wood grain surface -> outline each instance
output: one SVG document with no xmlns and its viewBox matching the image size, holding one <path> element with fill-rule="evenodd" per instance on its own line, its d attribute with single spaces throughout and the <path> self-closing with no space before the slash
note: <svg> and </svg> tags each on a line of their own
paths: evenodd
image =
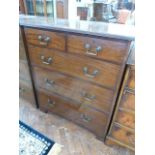
<svg viewBox="0 0 155 155">
<path fill-rule="evenodd" d="M 33 67 L 33 76 L 35 80 L 36 89 L 37 88 L 42 88 L 49 92 L 54 92 L 62 96 L 64 96 L 70 99 L 72 99 L 83 104 L 89 105 L 90 106 L 98 110 L 108 113 L 112 107 L 111 105 L 114 93 L 113 92 L 113 91 L 106 89 L 90 83 L 86 82 L 83 81 L 64 74 L 60 74 L 59 72 L 51 71 L 51 72 L 47 70 L 36 67 Z"/>
<path fill-rule="evenodd" d="M 79 57 L 72 55 L 66 54 L 68 53 L 59 52 L 54 50 L 42 49 L 43 48 L 29 46 L 29 51 L 30 59 L 32 64 L 35 64 L 48 69 L 52 69 L 58 71 L 86 80 L 106 87 L 110 89 L 115 89 L 116 85 L 119 85 L 118 79 L 119 79 L 121 71 L 121 67 L 117 65 L 110 63 L 93 60 L 90 58 L 85 58 Z M 53 59 L 52 60 L 50 64 L 45 64 L 41 58 L 42 55 L 45 59 L 46 60 L 49 58 Z M 94 76 L 92 77 L 93 74 L 97 69 L 98 73 Z M 84 67 L 88 69 L 86 73 L 84 73 Z"/>
<path fill-rule="evenodd" d="M 68 52 L 73 53 L 82 54 L 80 55 L 90 56 L 96 58 L 105 60 L 113 62 L 120 64 L 124 63 L 126 61 L 128 54 L 128 46 L 129 46 L 128 42 L 122 41 L 111 40 L 94 38 L 82 36 L 72 35 L 68 35 L 67 37 L 68 39 L 67 44 Z M 102 49 L 98 52 L 96 52 L 96 48 L 97 48 L 99 47 Z M 90 49 L 88 49 L 84 46 L 89 45 L 90 47 Z"/>
</svg>

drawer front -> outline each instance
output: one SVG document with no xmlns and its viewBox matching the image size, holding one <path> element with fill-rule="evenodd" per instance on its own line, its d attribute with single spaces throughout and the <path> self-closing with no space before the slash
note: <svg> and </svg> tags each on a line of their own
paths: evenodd
<svg viewBox="0 0 155 155">
<path fill-rule="evenodd" d="M 88 107 L 78 107 L 80 106 L 76 103 L 71 102 L 68 100 L 61 98 L 56 95 L 52 94 L 48 95 L 40 91 L 38 91 L 38 96 L 40 108 L 45 111 L 48 111 L 62 116 L 88 129 L 97 135 L 103 137 L 105 133 L 105 128 L 107 121 L 107 116 Z"/>
<path fill-rule="evenodd" d="M 116 122 L 120 123 L 120 124 L 124 125 L 133 129 L 135 128 L 135 115 L 133 114 L 129 114 L 131 113 L 124 112 L 120 110 L 119 110 L 116 117 Z"/>
<path fill-rule="evenodd" d="M 27 81 L 20 80 L 19 83 L 19 97 L 25 100 L 33 105 L 35 105 L 35 100 L 33 90 L 31 84 L 26 82 Z"/>
<path fill-rule="evenodd" d="M 41 30 L 26 28 L 25 29 L 26 39 L 28 44 L 30 44 L 43 47 L 48 48 L 53 48 L 58 50 L 65 51 L 65 35 L 62 33 L 56 32 L 52 32 Z"/>
<path fill-rule="evenodd" d="M 37 88 L 42 88 L 49 92 L 53 92 L 66 97 L 74 100 L 83 104 L 87 104 L 99 110 L 108 112 L 111 108 L 111 105 L 113 97 L 113 91 L 106 89 L 100 87 L 93 84 L 82 81 L 60 73 L 53 71 L 50 72 L 36 67 L 33 67 L 33 76 L 35 80 L 35 84 Z"/>
<path fill-rule="evenodd" d="M 121 128 L 114 125 L 112 129 L 112 131 L 110 135 L 110 136 L 119 141 L 126 144 L 127 145 L 132 146 L 130 147 L 134 147 L 135 143 L 135 134 L 131 132 Z"/>
<path fill-rule="evenodd" d="M 20 60 L 19 67 L 19 75 L 20 79 L 26 80 L 27 81 L 31 81 L 29 70 L 27 62 L 23 61 Z"/>
<path fill-rule="evenodd" d="M 77 115 L 75 114 L 76 119 L 74 121 L 78 124 L 88 129 L 92 132 L 95 133 L 96 136 L 104 138 L 104 137 L 106 133 L 106 128 L 108 119 L 108 115 L 106 115 L 103 113 L 97 111 L 87 106 L 84 106 L 82 105 L 79 110 L 79 113 Z"/>
<path fill-rule="evenodd" d="M 101 62 L 96 60 L 91 61 L 93 60 L 90 58 L 78 58 L 78 60 L 76 56 L 74 56 L 61 52 L 57 52 L 53 50 L 42 49 L 40 48 L 35 48 L 29 47 L 30 58 L 32 63 L 35 64 L 39 65 L 48 69 L 54 69 L 58 71 L 72 75 L 95 83 L 113 89 L 116 85 L 118 83 L 117 79 L 119 78 L 120 74 L 120 66 L 113 64 L 105 62 Z"/>
<path fill-rule="evenodd" d="M 126 86 L 129 88 L 134 89 L 135 89 L 135 71 L 131 66 L 129 70 L 129 75 Z"/>
<path fill-rule="evenodd" d="M 54 94 L 50 94 L 50 95 L 40 89 L 40 90 L 37 91 L 38 100 L 40 109 L 60 115 L 68 119 L 73 119 L 74 117 L 74 113 L 75 115 L 76 110 L 78 110 L 80 106 L 81 105 L 77 103 L 73 103 L 70 101 L 60 97 L 59 96 Z"/>
<path fill-rule="evenodd" d="M 120 107 L 121 107 L 131 110 L 135 110 L 135 95 L 132 93 L 127 92 L 124 94 L 123 95 L 120 102 Z"/>
<path fill-rule="evenodd" d="M 68 35 L 68 41 L 67 43 L 68 51 L 72 53 L 77 53 L 83 55 L 91 56 L 92 57 L 101 59 L 118 63 L 122 64 L 126 59 L 128 54 L 127 50 L 128 48 L 128 43 L 124 41 L 116 41 L 103 39 L 99 39 L 87 37 L 81 36 L 72 35 Z"/>
</svg>

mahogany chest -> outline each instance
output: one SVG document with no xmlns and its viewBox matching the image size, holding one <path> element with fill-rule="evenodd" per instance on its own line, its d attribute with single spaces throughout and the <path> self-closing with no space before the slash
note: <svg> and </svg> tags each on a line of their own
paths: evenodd
<svg viewBox="0 0 155 155">
<path fill-rule="evenodd" d="M 130 54 L 126 67 L 125 71 L 125 75 L 123 79 L 123 81 L 120 92 L 118 98 L 115 110 L 114 109 L 114 113 L 111 124 L 110 123 L 110 128 L 106 137 L 106 143 L 109 144 L 118 144 L 122 146 L 126 147 L 132 150 L 136 149 L 135 148 L 135 77 L 134 52 L 134 48 L 133 48 Z"/>
<path fill-rule="evenodd" d="M 42 21 L 36 18 L 33 21 L 30 17 L 26 19 L 22 18 L 20 22 L 29 60 L 33 82 L 39 107 L 42 111 L 57 114 L 76 123 L 92 132 L 99 138 L 103 140 L 105 139 L 111 120 L 122 79 L 126 62 L 129 55 L 131 42 L 133 38 L 121 37 L 111 34 L 99 35 L 100 33 L 96 33 L 97 29 L 101 31 L 101 24 L 96 27 L 92 24 L 86 32 L 85 28 L 88 23 L 79 23 L 77 29 L 73 29 L 67 21 L 58 21 L 54 22 L 49 20 L 42 19 Z"/>
</svg>

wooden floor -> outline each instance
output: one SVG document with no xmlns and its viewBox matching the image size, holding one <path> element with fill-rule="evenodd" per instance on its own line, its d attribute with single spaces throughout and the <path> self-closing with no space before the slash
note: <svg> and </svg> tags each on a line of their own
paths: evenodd
<svg viewBox="0 0 155 155">
<path fill-rule="evenodd" d="M 20 120 L 26 123 L 56 142 L 62 145 L 63 145 L 62 151 L 61 151 L 60 155 L 134 155 L 134 153 L 124 148 L 118 147 L 110 147 L 106 145 L 102 142 L 96 139 L 94 135 L 85 129 L 74 124 L 73 123 L 58 116 L 53 114 L 46 114 L 37 109 L 33 108 L 32 105 L 21 99 L 20 100 L 20 115 L 19 113 Z"/>
</svg>

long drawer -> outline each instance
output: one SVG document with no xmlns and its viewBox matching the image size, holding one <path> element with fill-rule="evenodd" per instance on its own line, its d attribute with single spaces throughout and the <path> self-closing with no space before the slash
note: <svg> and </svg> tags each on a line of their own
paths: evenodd
<svg viewBox="0 0 155 155">
<path fill-rule="evenodd" d="M 127 88 L 125 88 L 120 102 L 120 107 L 131 110 L 133 110 L 134 112 L 135 108 L 135 96 L 134 92 Z"/>
<path fill-rule="evenodd" d="M 82 106 L 82 107 L 77 104 L 78 103 L 70 102 L 70 101 L 53 94 L 52 95 L 47 93 L 44 93 L 40 91 L 37 91 L 39 102 L 39 103 L 41 110 L 51 112 L 62 116 L 88 129 L 100 137 L 104 137 L 105 135 L 105 131 L 107 123 L 108 116 L 94 110 L 88 107 Z"/>
<path fill-rule="evenodd" d="M 33 67 L 33 76 L 35 80 L 35 84 L 37 88 L 42 88 L 48 91 L 49 92 L 54 92 L 60 95 L 74 100 L 83 104 L 86 104 L 95 108 L 98 110 L 105 112 L 109 112 L 111 110 L 113 95 L 113 91 L 106 89 L 103 88 L 90 83 L 79 80 L 75 78 L 73 78 L 64 74 L 61 74 L 57 72 L 53 71 L 50 72 L 44 69 L 39 68 L 37 67 Z"/>
<path fill-rule="evenodd" d="M 122 64 L 126 59 L 126 58 L 128 55 L 127 48 L 128 50 L 128 43 L 124 41 L 103 39 L 94 38 L 82 36 L 73 35 L 69 35 L 67 36 L 68 40 L 67 44 L 68 50 L 68 52 L 73 53 L 79 54 L 92 57 L 101 59 L 111 61 L 113 62 Z"/>
<path fill-rule="evenodd" d="M 45 68 L 60 71 L 64 73 L 70 74 L 70 75 L 81 78 L 106 87 L 109 88 L 114 89 L 118 83 L 118 79 L 120 75 L 121 71 L 120 66 L 110 63 L 93 60 L 90 58 L 82 58 L 75 56 L 53 50 L 51 50 L 40 48 L 29 47 L 29 53 L 32 65 L 33 64 L 35 64 Z"/>
<path fill-rule="evenodd" d="M 135 115 L 130 113 L 119 110 L 118 111 L 115 121 L 116 119 L 116 123 L 117 122 L 130 128 L 134 129 L 135 127 Z"/>
<path fill-rule="evenodd" d="M 65 50 L 65 35 L 62 33 L 57 32 L 53 32 L 42 30 L 33 29 L 25 28 L 25 32 L 27 43 L 30 44 L 43 47 L 48 48 L 52 48 L 63 51 Z"/>
<path fill-rule="evenodd" d="M 128 79 L 126 84 L 126 88 L 127 87 L 134 90 L 135 88 L 135 71 L 134 66 L 130 66 L 129 68 L 128 66 L 129 74 Z"/>
<path fill-rule="evenodd" d="M 129 146 L 134 148 L 135 142 L 135 134 L 132 132 L 122 128 L 118 127 L 119 126 L 114 125 L 112 129 L 112 131 L 110 135 L 110 136 L 119 141 L 126 144 L 126 145 L 130 145 Z"/>
</svg>

